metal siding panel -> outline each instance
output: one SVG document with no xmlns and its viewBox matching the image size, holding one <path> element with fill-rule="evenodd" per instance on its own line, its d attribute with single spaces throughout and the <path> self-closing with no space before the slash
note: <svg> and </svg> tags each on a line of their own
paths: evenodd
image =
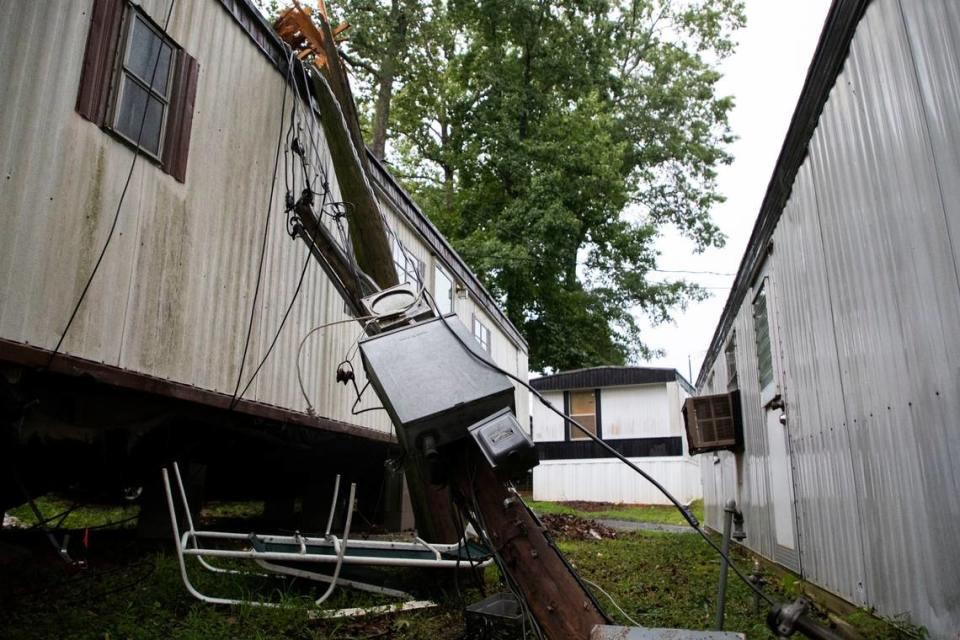
<svg viewBox="0 0 960 640">
<path fill-rule="evenodd" d="M 822 585 L 831 584 L 834 591 L 854 602 L 863 603 L 863 562 L 859 520 L 848 515 L 858 509 L 844 408 L 829 294 L 830 288 L 825 268 L 819 216 L 809 160 L 800 170 L 791 196 L 774 235 L 776 251 L 777 312 L 781 322 L 784 392 L 794 473 L 799 545 L 804 577 Z"/>
<path fill-rule="evenodd" d="M 946 380 L 957 380 L 946 357 L 956 352 L 956 329 L 960 315 L 956 273 L 915 68 L 899 4 L 892 0 L 871 6 L 853 44 L 848 64 L 831 100 L 837 99 L 837 108 L 831 110 L 833 128 L 823 130 L 823 167 L 817 176 L 825 232 L 828 269 L 837 286 L 834 293 L 841 366 L 861 508 L 866 576 L 865 601 L 892 616 L 906 608 L 931 628 L 942 627 L 951 614 L 956 622 L 960 581 L 938 541 L 955 529 L 957 476 L 953 464 L 958 438 L 946 425 L 940 391 Z"/>
<path fill-rule="evenodd" d="M 144 158 L 138 161 L 111 246 L 65 342 L 64 353 L 232 395 L 252 304 L 285 80 L 218 2 L 177 3 L 168 31 L 200 64 L 186 184 L 181 184 Z M 3 173 L 0 179 L 0 338 L 53 348 L 105 239 L 133 152 L 74 112 L 92 1 L 63 4 L 51 1 L 0 5 L 0 86 L 10 88 L 0 96 L 0 163 Z M 346 318 L 342 301 L 316 264 L 310 264 L 300 296 L 273 352 L 245 398 L 305 412 L 294 361 L 299 340 L 315 325 Z M 261 285 L 242 387 L 265 353 L 294 292 L 307 249 L 285 233 L 282 178 L 278 176 Z M 332 326 L 306 343 L 302 356 L 304 382 L 319 415 L 388 432 L 392 426 L 383 411 L 351 416 L 353 390 L 334 383 L 336 365 L 357 339 L 358 324 Z M 499 364 L 525 378 L 526 359 L 491 320 Z M 388 222 L 413 251 L 429 263 L 427 245 L 387 206 Z M 162 23 L 168 0 L 148 0 L 143 8 Z M 525 392 L 518 397 L 518 411 L 526 420 L 528 403 Z M 334 200 L 339 199 L 335 175 L 326 156 Z M 361 367 L 357 367 L 359 385 L 365 382 Z M 373 394 L 362 406 L 375 406 Z"/>
<path fill-rule="evenodd" d="M 603 439 L 662 437 L 680 435 L 673 432 L 666 384 L 653 384 L 649 385 L 609 388 L 600 389 L 600 411 L 602 426 Z"/>
<path fill-rule="evenodd" d="M 533 490 L 534 500 L 603 502 L 633 504 L 670 504 L 666 497 L 635 472 L 617 460 L 597 459 L 570 461 L 566 460 L 543 461 L 534 469 Z M 630 458 L 632 462 L 654 477 L 683 503 L 701 498 L 702 494 L 697 463 L 681 457 L 664 458 Z"/>
<path fill-rule="evenodd" d="M 906 613 L 935 637 L 949 637 L 960 625 L 960 579 L 955 572 L 956 551 L 948 544 L 960 519 L 957 460 L 960 435 L 956 429 L 960 351 L 960 279 L 957 274 L 956 230 L 960 183 L 957 118 L 960 107 L 960 9 L 945 1 L 918 3 L 878 0 L 868 9 L 851 46 L 849 58 L 827 102 L 775 234 L 772 262 L 776 313 L 781 325 L 782 371 L 791 447 L 795 463 L 800 545 L 806 579 L 887 616 Z M 772 527 L 765 504 L 765 445 L 756 395 L 756 364 L 746 299 L 734 322 L 738 337 L 738 366 L 744 404 L 746 450 L 739 480 L 750 547 L 769 557 Z M 721 454 L 721 465 L 701 460 L 708 523 L 716 527 L 720 505 L 728 497 L 732 455 Z M 713 392 L 724 375 L 714 363 Z"/>
</svg>

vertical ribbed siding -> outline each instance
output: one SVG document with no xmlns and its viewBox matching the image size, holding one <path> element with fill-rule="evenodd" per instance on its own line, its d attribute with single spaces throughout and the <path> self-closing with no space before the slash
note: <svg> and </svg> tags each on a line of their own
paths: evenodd
<svg viewBox="0 0 960 640">
<path fill-rule="evenodd" d="M 176 2 L 168 34 L 200 63 L 185 183 L 179 183 L 146 158 L 138 160 L 111 245 L 64 344 L 65 353 L 226 394 L 233 394 L 251 310 L 280 121 L 285 79 L 217 1 Z M 0 3 L 0 131 L 0 328 L 0 338 L 52 349 L 105 241 L 133 152 L 74 111 L 93 0 L 66 3 L 40 0 L 30 3 Z M 275 348 L 245 398 L 300 411 L 307 409 L 297 382 L 295 356 L 299 342 L 313 326 L 346 318 L 343 303 L 317 264 L 311 262 L 301 292 Z M 307 254 L 303 242 L 288 237 L 283 210 L 284 188 L 282 168 L 273 197 L 262 281 L 241 389 L 262 359 L 292 297 Z M 361 327 L 355 322 L 329 328 L 307 341 L 301 359 L 305 386 L 319 415 L 388 432 L 392 427 L 383 411 L 351 416 L 354 390 L 335 383 L 335 368 L 354 343 Z M 526 377 L 526 359 L 491 321 L 499 364 Z M 430 252 L 423 240 L 386 205 L 387 221 L 407 246 L 431 267 Z M 170 0 L 145 0 L 142 9 L 161 23 Z M 340 199 L 329 157 L 324 159 L 336 200 Z M 369 391 L 361 407 L 377 406 L 376 395 Z M 526 411 L 526 393 L 518 396 L 518 411 Z M 359 360 L 354 358 L 360 386 L 365 382 Z"/>
<path fill-rule="evenodd" d="M 960 579 L 953 540 L 960 517 L 960 430 L 956 427 L 960 408 L 960 243 L 960 8 L 945 0 L 918 2 L 877 0 L 868 8 L 854 38 L 845 66 L 832 89 L 775 232 L 768 268 L 774 293 L 771 310 L 779 330 L 779 364 L 793 467 L 800 550 L 804 579 L 888 616 L 906 613 L 914 623 L 925 625 L 934 637 L 950 637 L 960 626 Z M 771 559 L 774 544 L 763 418 L 756 389 L 757 371 L 748 295 L 736 317 L 738 373 L 744 405 L 746 448 L 739 471 L 732 455 L 721 452 L 718 466 L 707 456 L 701 461 L 708 523 L 717 528 L 722 502 L 735 496 L 746 509 L 747 545 Z M 713 393 L 726 381 L 722 361 L 713 364 Z M 730 486 L 735 473 L 741 487 Z"/>
</svg>

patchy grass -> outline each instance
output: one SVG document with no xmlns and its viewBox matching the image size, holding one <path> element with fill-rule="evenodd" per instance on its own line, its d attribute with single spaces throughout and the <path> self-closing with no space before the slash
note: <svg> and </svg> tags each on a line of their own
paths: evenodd
<svg viewBox="0 0 960 640">
<path fill-rule="evenodd" d="M 0 610 L 5 612 L 0 638 L 133 640 L 172 639 L 288 639 L 381 638 L 451 640 L 464 637 L 463 607 L 482 598 L 470 579 L 462 578 L 463 597 L 458 596 L 449 576 L 414 571 L 391 574 L 392 579 L 419 597 L 432 598 L 441 604 L 438 608 L 354 621 L 327 621 L 311 619 L 312 601 L 326 588 L 308 581 L 214 575 L 202 570 L 194 559 L 188 562 L 191 578 L 201 591 L 212 596 L 264 599 L 289 605 L 275 610 L 250 606 L 231 607 L 201 603 L 187 593 L 179 576 L 179 566 L 173 553 L 146 550 L 135 543 L 132 530 L 94 531 L 88 558 L 90 568 L 80 572 L 68 572 L 37 533 L 7 532 L 18 545 L 28 540 L 36 558 L 18 569 L 4 568 L 0 588 Z M 601 541 L 559 541 L 559 546 L 583 576 L 608 591 L 631 617 L 644 626 L 708 630 L 713 624 L 719 562 L 714 552 L 697 536 L 656 532 L 636 532 Z M 764 625 L 765 609 L 758 616 L 752 613 L 752 593 L 730 573 L 725 629 L 745 633 L 750 640 L 773 638 Z M 868 640 L 898 640 L 915 637 L 861 611 L 846 619 Z M 384 604 L 393 600 L 339 587 L 324 607 L 335 608 Z M 597 599 L 617 623 L 630 624 L 599 590 Z M 789 586 L 772 579 L 767 591 L 777 599 L 790 599 Z M 749 567 L 750 559 L 737 547 L 732 553 L 741 568 Z M 488 587 L 496 591 L 497 571 L 492 566 L 485 571 Z"/>
<path fill-rule="evenodd" d="M 139 508 L 136 504 L 118 505 L 76 503 L 65 497 L 53 493 L 35 498 L 34 502 L 44 519 L 48 520 L 48 528 L 83 529 L 90 527 L 132 527 L 136 525 L 136 517 L 139 513 Z M 6 511 L 9 515 L 15 517 L 24 527 L 36 526 L 38 520 L 27 503 Z M 67 514 L 61 519 L 58 514 Z"/>
<path fill-rule="evenodd" d="M 463 632 L 461 610 L 464 604 L 451 589 L 437 593 L 436 585 L 419 589 L 427 595 L 438 595 L 439 608 L 357 621 L 325 621 L 311 619 L 312 602 L 326 587 L 303 581 L 214 575 L 200 569 L 195 561 L 187 563 L 192 581 L 206 595 L 265 599 L 285 605 L 279 608 L 209 605 L 190 597 L 181 582 L 178 563 L 172 554 L 150 553 L 133 558 L 108 552 L 113 557 L 98 557 L 85 572 L 67 573 L 62 565 L 48 561 L 13 574 L 0 589 L 0 607 L 5 613 L 0 638 L 73 639 L 200 639 L 211 640 L 276 638 L 307 639 L 374 637 L 443 640 L 458 638 Z M 335 608 L 383 604 L 396 601 L 346 589 L 337 589 L 323 607 Z M 466 594 L 467 602 L 479 599 L 479 593 L 472 590 Z"/>
<path fill-rule="evenodd" d="M 686 521 L 675 507 L 659 505 L 630 505 L 607 503 L 594 503 L 582 502 L 560 503 L 528 500 L 524 501 L 538 514 L 569 514 L 590 519 L 614 519 L 661 524 L 685 525 Z M 691 504 L 691 509 L 698 520 L 703 521 L 703 500 L 698 500 Z"/>
<path fill-rule="evenodd" d="M 261 517 L 264 512 L 264 501 L 212 501 L 205 504 L 200 512 L 201 519 L 247 519 Z"/>
</svg>

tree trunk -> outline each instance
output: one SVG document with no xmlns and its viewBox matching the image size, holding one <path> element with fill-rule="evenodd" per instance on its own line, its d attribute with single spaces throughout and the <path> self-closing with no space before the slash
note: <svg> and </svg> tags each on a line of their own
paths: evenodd
<svg viewBox="0 0 960 640">
<path fill-rule="evenodd" d="M 388 45 L 380 66 L 380 76 L 374 118 L 371 151 L 378 160 L 384 160 L 394 79 L 400 57 L 404 48 L 406 35 L 406 16 L 400 5 L 400 0 L 392 0 L 390 16 L 391 28 Z"/>
</svg>

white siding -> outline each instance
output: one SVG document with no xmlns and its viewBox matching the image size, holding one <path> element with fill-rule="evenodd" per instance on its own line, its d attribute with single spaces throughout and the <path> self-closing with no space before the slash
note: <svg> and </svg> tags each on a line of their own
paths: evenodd
<svg viewBox="0 0 960 640">
<path fill-rule="evenodd" d="M 531 397 L 531 414 L 533 418 L 533 438 L 535 442 L 560 441 L 565 440 L 565 431 L 564 420 L 546 407 L 535 397 Z M 555 407 L 561 411 L 564 411 L 564 393 L 560 391 L 543 392 L 544 397 Z"/>
<path fill-rule="evenodd" d="M 639 504 L 669 504 L 668 500 L 641 476 L 618 460 L 606 458 L 600 459 L 542 461 L 533 471 L 533 496 L 535 500 L 560 501 L 582 501 Z M 697 462 L 681 457 L 647 457 L 643 458 L 630 458 L 632 462 L 654 477 L 681 501 L 685 503 L 701 497 L 701 488 Z"/>
<path fill-rule="evenodd" d="M 702 494 L 699 467 L 688 455 L 680 407 L 687 394 L 676 382 L 600 388 L 600 414 L 603 439 L 683 437 L 683 455 L 675 457 L 647 457 L 631 459 L 684 502 L 700 498 Z M 545 460 L 533 471 L 533 498 L 540 500 L 563 501 L 575 500 L 635 504 L 669 504 L 668 500 L 649 483 L 620 461 L 612 458 L 593 459 Z M 533 398 L 534 438 L 535 442 L 552 442 L 565 440 L 564 421 Z M 559 410 L 564 408 L 564 391 L 549 391 L 543 393 Z"/>
<path fill-rule="evenodd" d="M 869 6 L 853 40 L 847 61 L 831 92 L 774 235 L 770 267 L 773 289 L 771 313 L 780 327 L 779 366 L 786 406 L 788 445 L 792 457 L 801 569 L 804 579 L 887 616 L 906 614 L 937 638 L 953 637 L 960 628 L 960 577 L 954 540 L 960 519 L 960 428 L 960 281 L 958 277 L 960 214 L 955 193 L 960 183 L 960 81 L 960 7 L 945 0 L 914 2 L 877 0 Z M 773 559 L 773 527 L 766 439 L 759 404 L 752 320 L 747 299 L 736 315 L 738 373 L 744 410 L 747 451 L 739 458 L 723 452 L 720 464 L 701 456 L 708 524 L 719 529 L 721 504 L 733 497 L 745 508 L 748 547 Z M 725 389 L 725 367 L 720 359 L 712 364 L 713 384 L 704 393 Z"/>
<path fill-rule="evenodd" d="M 144 158 L 139 160 L 121 211 L 115 236 L 62 348 L 63 353 L 228 395 L 234 391 L 253 297 L 284 90 L 284 79 L 217 1 L 177 2 L 167 32 L 201 64 L 185 185 L 177 182 Z M 74 111 L 92 0 L 69 2 L 0 3 L 0 132 L 0 284 L 0 339 L 53 349 L 105 240 L 133 152 Z M 245 398 L 300 411 L 307 409 L 296 380 L 296 346 L 313 326 L 347 318 L 342 301 L 316 263 L 311 265 L 281 339 Z M 264 355 L 291 298 L 307 254 L 304 244 L 287 236 L 283 211 L 283 178 L 278 176 L 253 332 L 244 370 L 244 384 Z M 354 391 L 335 383 L 335 367 L 356 341 L 360 327 L 352 322 L 327 329 L 306 342 L 301 361 L 305 385 L 319 415 L 384 431 L 392 429 L 385 412 L 350 415 Z M 526 377 L 526 354 L 502 335 L 489 317 L 497 364 Z M 408 248 L 432 268 L 429 248 L 385 202 L 387 221 Z M 162 23 L 167 0 L 146 0 L 143 8 Z M 325 157 L 334 199 L 340 199 L 333 166 Z M 518 395 L 518 410 L 526 420 L 526 393 Z"/>
<path fill-rule="evenodd" d="M 600 392 L 601 417 L 603 439 L 680 436 L 678 424 L 672 423 L 666 384 L 652 384 L 626 387 L 603 388 Z"/>
</svg>

